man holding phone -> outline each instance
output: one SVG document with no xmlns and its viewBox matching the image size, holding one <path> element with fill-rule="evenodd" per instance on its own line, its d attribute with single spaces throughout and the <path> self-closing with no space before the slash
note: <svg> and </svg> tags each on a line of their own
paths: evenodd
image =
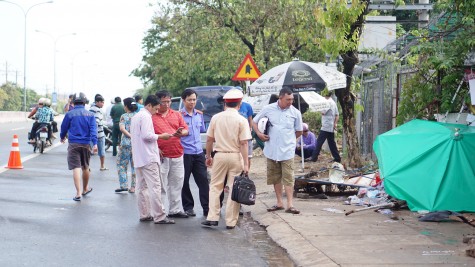
<svg viewBox="0 0 475 267">
<path fill-rule="evenodd" d="M 161 134 L 168 133 L 173 135 L 169 140 L 158 139 L 157 143 L 160 150 L 161 162 L 160 170 L 162 182 L 162 200 L 168 199 L 168 217 L 177 218 L 188 218 L 188 216 L 183 210 L 181 193 L 184 180 L 184 169 L 183 158 L 184 150 L 181 144 L 181 136 L 188 136 L 188 127 L 180 113 L 170 108 L 171 100 L 171 94 L 167 91 L 160 91 L 155 94 L 159 100 L 160 104 L 156 114 L 153 114 L 152 118 L 155 134 Z"/>
</svg>

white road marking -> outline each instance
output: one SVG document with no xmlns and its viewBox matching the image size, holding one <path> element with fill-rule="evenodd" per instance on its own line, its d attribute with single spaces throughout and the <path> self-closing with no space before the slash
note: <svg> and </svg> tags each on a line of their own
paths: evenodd
<svg viewBox="0 0 475 267">
<path fill-rule="evenodd" d="M 21 160 L 22 163 L 39 156 L 42 154 L 38 152 L 37 153 L 31 154 L 25 157 L 22 157 Z M 44 149 L 44 152 L 48 152 L 48 151 L 61 145 L 63 144 L 61 142 L 57 142 L 57 143 L 50 147 Z M 0 169 L 0 174 L 11 169 L 7 168 L 6 169 L 7 165 L 6 164 L 4 167 Z M 17 170 L 22 170 L 20 169 L 14 169 Z"/>
</svg>

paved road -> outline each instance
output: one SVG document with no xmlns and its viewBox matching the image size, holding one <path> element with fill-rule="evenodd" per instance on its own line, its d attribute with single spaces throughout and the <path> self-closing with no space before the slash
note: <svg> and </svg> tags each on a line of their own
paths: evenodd
<svg viewBox="0 0 475 267">
<path fill-rule="evenodd" d="M 0 165 L 3 166 L 7 164 L 12 144 L 13 136 L 15 134 L 17 134 L 19 138 L 20 151 L 23 158 L 33 153 L 33 148 L 31 145 L 27 144 L 28 138 L 27 139 L 28 132 L 31 128 L 33 121 L 31 120 L 27 122 L 20 122 L 0 123 Z"/>
<path fill-rule="evenodd" d="M 71 199 L 75 194 L 71 172 L 66 169 L 66 145 L 61 145 L 23 163 L 24 169 L 3 171 L 0 176 L 0 266 L 267 266 L 266 262 L 258 254 L 247 240 L 242 229 L 226 230 L 223 220 L 217 228 L 209 229 L 200 227 L 200 223 L 203 218 L 199 208 L 197 217 L 186 219 L 177 219 L 177 225 L 159 225 L 139 222 L 135 195 L 127 193 L 115 194 L 114 190 L 118 185 L 114 164 L 114 158 L 107 152 L 106 163 L 111 170 L 103 172 L 99 171 L 99 161 L 96 155 L 91 160 L 93 192 L 80 202 L 75 202 Z M 12 133 L 2 129 L 2 138 L 6 138 L 4 133 Z M 22 149 L 22 156 L 30 153 Z"/>
</svg>

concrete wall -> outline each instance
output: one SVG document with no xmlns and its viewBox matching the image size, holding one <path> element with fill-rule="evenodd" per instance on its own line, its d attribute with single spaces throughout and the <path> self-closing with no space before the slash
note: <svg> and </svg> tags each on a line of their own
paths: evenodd
<svg viewBox="0 0 475 267">
<path fill-rule="evenodd" d="M 0 111 L 0 123 L 16 122 L 21 121 L 26 121 L 28 120 L 27 117 L 29 113 L 30 112 L 12 111 Z"/>
</svg>

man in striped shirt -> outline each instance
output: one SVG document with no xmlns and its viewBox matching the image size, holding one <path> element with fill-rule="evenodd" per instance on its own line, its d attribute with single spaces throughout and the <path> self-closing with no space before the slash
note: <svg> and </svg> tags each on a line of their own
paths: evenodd
<svg viewBox="0 0 475 267">
<path fill-rule="evenodd" d="M 98 154 L 100 158 L 100 169 L 101 171 L 108 170 L 108 168 L 106 168 L 104 164 L 105 158 L 105 136 L 103 128 L 103 122 L 104 116 L 102 112 L 102 108 L 104 105 L 104 99 L 101 94 L 96 94 L 95 99 L 95 101 L 91 107 L 89 111 L 93 113 L 95 118 L 97 129 L 97 140 Z"/>
</svg>

